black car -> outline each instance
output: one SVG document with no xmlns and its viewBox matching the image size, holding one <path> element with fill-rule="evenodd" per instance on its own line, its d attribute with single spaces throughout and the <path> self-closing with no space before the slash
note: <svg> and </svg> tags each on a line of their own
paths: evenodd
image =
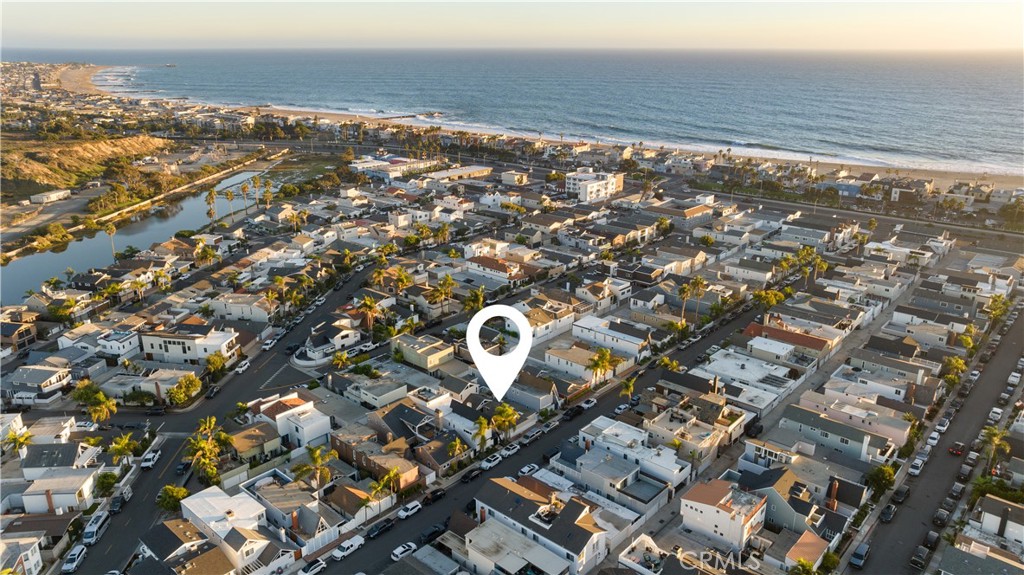
<svg viewBox="0 0 1024 575">
<path fill-rule="evenodd" d="M 166 407 L 150 407 L 145 413 L 145 415 L 150 416 L 162 416 L 166 414 Z"/>
<path fill-rule="evenodd" d="M 966 397 L 970 394 L 973 389 L 973 384 L 966 383 L 960 386 L 958 393 L 958 397 Z"/>
<path fill-rule="evenodd" d="M 446 493 L 445 489 L 439 488 L 431 491 L 425 496 L 422 502 L 423 505 L 429 505 L 445 497 Z"/>
<path fill-rule="evenodd" d="M 945 527 L 948 523 L 950 516 L 950 512 L 943 509 L 939 509 L 933 517 L 932 522 L 935 525 L 939 527 Z"/>
<path fill-rule="evenodd" d="M 468 483 L 474 480 L 480 476 L 484 471 L 478 468 L 475 468 L 468 471 L 464 474 L 460 480 L 463 483 Z"/>
<path fill-rule="evenodd" d="M 110 514 L 116 514 L 121 512 L 125 502 L 124 496 L 119 495 L 112 497 L 109 509 Z"/>
<path fill-rule="evenodd" d="M 763 424 L 759 423 L 755 423 L 750 426 L 746 432 L 747 437 L 755 438 L 759 436 L 764 430 Z"/>
<path fill-rule="evenodd" d="M 421 545 L 428 544 L 436 539 L 447 530 L 443 524 L 436 524 L 420 534 L 419 540 Z"/>
<path fill-rule="evenodd" d="M 562 421 L 569 421 L 582 414 L 584 411 L 583 407 L 576 405 L 578 406 L 573 406 L 566 410 L 562 417 Z"/>
<path fill-rule="evenodd" d="M 894 503 L 903 503 L 909 495 L 910 489 L 909 485 L 903 484 L 896 489 L 891 499 Z"/>
<path fill-rule="evenodd" d="M 922 544 L 929 549 L 934 550 L 937 546 L 940 539 L 940 534 L 935 531 L 929 531 L 926 536 Z"/>
<path fill-rule="evenodd" d="M 965 402 L 960 398 L 953 398 L 950 403 L 950 407 L 958 412 L 963 406 Z"/>
<path fill-rule="evenodd" d="M 951 512 L 956 508 L 957 504 L 957 500 L 950 497 L 946 497 L 940 505 L 941 509 Z"/>
<path fill-rule="evenodd" d="M 300 346 L 300 344 L 290 344 L 285 348 L 284 353 L 291 355 L 289 354 L 291 354 L 298 350 Z"/>
<path fill-rule="evenodd" d="M 212 399 L 213 398 L 219 393 L 220 387 L 216 386 L 212 387 L 210 387 L 210 388 L 206 394 L 206 398 L 208 399 Z"/>
<path fill-rule="evenodd" d="M 373 539 L 390 530 L 395 526 L 395 520 L 392 518 L 387 518 L 370 527 L 370 528 L 367 532 L 367 536 L 369 539 Z"/>
<path fill-rule="evenodd" d="M 639 405 L 641 401 L 641 395 L 637 394 L 631 397 L 629 404 L 634 407 L 639 406 Z"/>
<path fill-rule="evenodd" d="M 185 474 L 192 466 L 192 461 L 182 461 L 175 467 L 175 473 L 180 476 Z"/>
<path fill-rule="evenodd" d="M 696 357 L 696 363 L 703 363 L 708 359 L 706 354 L 701 354 Z"/>
<path fill-rule="evenodd" d="M 892 521 L 895 515 L 897 508 L 894 504 L 890 503 L 884 507 L 882 511 L 880 516 L 880 520 L 884 523 L 888 523 Z"/>
</svg>

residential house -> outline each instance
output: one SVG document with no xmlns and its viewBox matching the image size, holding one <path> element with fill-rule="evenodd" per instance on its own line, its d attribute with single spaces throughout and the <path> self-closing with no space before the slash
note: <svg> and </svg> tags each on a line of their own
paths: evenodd
<svg viewBox="0 0 1024 575">
<path fill-rule="evenodd" d="M 742 491 L 735 484 L 719 479 L 713 479 L 706 482 L 699 482 L 682 495 L 680 502 L 680 514 L 683 529 L 688 529 L 734 551 L 740 551 L 746 548 L 751 538 L 759 533 L 765 522 L 767 497 L 755 493 Z"/>
</svg>

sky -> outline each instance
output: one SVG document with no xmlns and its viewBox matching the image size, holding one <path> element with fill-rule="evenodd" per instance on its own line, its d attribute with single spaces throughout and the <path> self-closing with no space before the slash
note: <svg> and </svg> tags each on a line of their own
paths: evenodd
<svg viewBox="0 0 1024 575">
<path fill-rule="evenodd" d="M 1024 49 L 1024 3 L 1016 2 L 815 2 L 793 3 L 764 2 L 598 3 L 493 2 L 447 3 L 409 2 L 346 3 L 269 3 L 243 2 L 205 3 L 135 1 L 130 3 L 3 2 L 0 48 L 98 49 L 397 48 L 448 48 L 770 50 L 833 51 L 983 51 Z"/>
</svg>

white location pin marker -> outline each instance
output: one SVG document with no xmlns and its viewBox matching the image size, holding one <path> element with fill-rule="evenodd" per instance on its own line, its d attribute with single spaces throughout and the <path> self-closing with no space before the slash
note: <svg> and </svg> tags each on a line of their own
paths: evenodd
<svg viewBox="0 0 1024 575">
<path fill-rule="evenodd" d="M 518 310 L 506 305 L 490 305 L 477 312 L 470 320 L 466 335 L 468 348 L 475 364 L 488 387 L 500 402 L 523 367 L 532 345 L 532 329 L 527 318 Z M 485 322 L 495 317 L 503 317 L 511 320 L 516 326 L 519 336 L 518 344 L 514 349 L 501 356 L 493 355 L 484 349 L 480 341 L 480 331 Z"/>
</svg>

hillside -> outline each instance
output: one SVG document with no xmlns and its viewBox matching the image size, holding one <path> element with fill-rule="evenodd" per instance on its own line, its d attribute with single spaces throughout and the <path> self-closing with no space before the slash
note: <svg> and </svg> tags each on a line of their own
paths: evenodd
<svg viewBox="0 0 1024 575">
<path fill-rule="evenodd" d="M 117 157 L 132 157 L 150 155 L 171 145 L 169 140 L 142 135 L 109 140 L 62 142 L 34 142 L 8 141 L 4 143 L 2 154 L 2 177 L 3 199 L 8 202 L 26 194 L 42 189 L 67 188 L 74 187 L 102 173 L 104 162 Z"/>
</svg>

